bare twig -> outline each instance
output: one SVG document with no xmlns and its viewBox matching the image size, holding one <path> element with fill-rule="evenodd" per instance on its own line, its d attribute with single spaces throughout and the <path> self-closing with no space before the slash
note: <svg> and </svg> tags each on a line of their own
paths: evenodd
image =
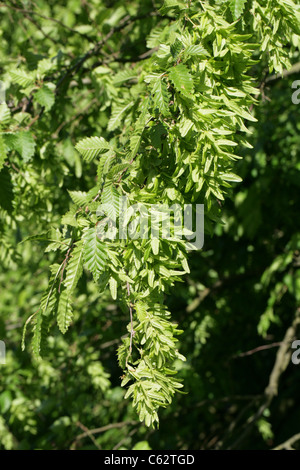
<svg viewBox="0 0 300 470">
<path fill-rule="evenodd" d="M 271 348 L 278 347 L 283 343 L 281 342 L 276 342 L 269 344 L 260 346 L 248 351 L 235 355 L 232 357 L 235 358 L 244 357 L 252 355 L 259 351 L 266 350 Z"/>
<path fill-rule="evenodd" d="M 79 435 L 75 438 L 75 441 L 77 441 L 91 435 L 102 433 L 112 429 L 121 428 L 128 425 L 134 425 L 139 423 L 136 421 L 123 421 L 125 422 L 121 422 L 113 423 L 97 428 L 89 430 L 85 429 L 83 433 Z"/>
<path fill-rule="evenodd" d="M 296 74 L 300 72 L 300 62 L 295 63 L 290 69 L 286 70 L 285 70 L 281 73 L 275 74 L 270 76 L 266 78 L 266 83 L 267 83 L 284 78 L 289 76 L 293 74 Z"/>
<path fill-rule="evenodd" d="M 122 31 L 126 27 L 134 23 L 139 20 L 150 16 L 154 17 L 157 16 L 161 16 L 156 12 L 148 12 L 147 14 L 139 15 L 132 17 L 128 15 L 123 18 L 118 25 L 114 27 L 108 32 L 106 36 L 99 41 L 80 58 L 75 64 L 71 65 L 60 79 L 57 84 L 56 89 L 56 93 L 58 93 L 60 87 L 64 81 L 78 71 L 88 59 L 96 55 L 98 55 L 103 47 L 115 33 Z"/>
<path fill-rule="evenodd" d="M 282 449 L 290 450 L 294 450 L 292 447 L 296 442 L 300 440 L 300 433 L 296 434 L 283 443 L 279 445 L 272 449 L 273 450 L 284 450 Z"/>
<path fill-rule="evenodd" d="M 95 438 L 94 437 L 92 432 L 85 426 L 80 422 L 79 421 L 76 423 L 78 427 L 84 431 L 85 435 L 89 437 L 97 448 L 99 450 L 101 450 L 101 448 L 98 444 Z"/>
<path fill-rule="evenodd" d="M 186 313 L 190 313 L 197 309 L 198 307 L 204 300 L 207 296 L 222 288 L 229 286 L 234 283 L 239 282 L 245 281 L 260 273 L 262 270 L 255 269 L 257 270 L 250 271 L 245 273 L 237 274 L 220 279 L 215 282 L 211 287 L 207 287 L 199 293 L 198 297 L 195 298 L 186 308 Z"/>
<path fill-rule="evenodd" d="M 114 446 L 113 450 L 118 450 L 128 439 L 128 437 L 130 437 L 135 434 L 138 430 L 138 428 L 135 428 L 131 430 L 128 435 L 123 438 L 119 443 Z"/>
<path fill-rule="evenodd" d="M 257 411 L 247 421 L 246 427 L 235 442 L 230 446 L 228 450 L 236 449 L 249 434 L 253 426 L 262 415 L 265 410 L 269 407 L 274 397 L 278 395 L 279 380 L 283 373 L 287 368 L 290 361 L 291 353 L 291 343 L 296 336 L 297 328 L 300 322 L 300 308 L 298 308 L 291 326 L 287 330 L 279 348 L 277 352 L 275 363 L 271 372 L 268 385 L 265 389 L 263 402 Z"/>
<path fill-rule="evenodd" d="M 54 18 L 48 17 L 36 11 L 32 10 L 28 10 L 4 3 L 0 2 L 0 7 L 5 7 L 11 9 L 24 15 L 28 17 L 28 15 L 34 15 L 57 24 L 61 26 L 65 29 L 73 33 L 73 34 L 77 34 L 84 38 L 85 38 L 90 41 L 91 41 L 91 39 L 88 35 L 70 27 L 65 24 L 59 20 Z"/>
</svg>

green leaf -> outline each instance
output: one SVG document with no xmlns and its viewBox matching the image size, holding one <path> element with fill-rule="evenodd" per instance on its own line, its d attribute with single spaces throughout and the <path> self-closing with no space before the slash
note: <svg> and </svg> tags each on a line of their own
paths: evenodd
<svg viewBox="0 0 300 470">
<path fill-rule="evenodd" d="M 169 77 L 170 79 L 173 83 L 177 91 L 181 92 L 183 95 L 190 96 L 190 95 L 193 91 L 193 80 L 188 68 L 184 65 L 183 64 L 179 64 L 179 65 L 173 67 L 169 73 Z"/>
<path fill-rule="evenodd" d="M 55 95 L 51 88 L 47 85 L 43 85 L 35 94 L 34 96 L 36 100 L 39 104 L 45 108 L 45 111 L 49 111 L 51 109 L 55 102 Z"/>
<path fill-rule="evenodd" d="M 116 300 L 117 298 L 117 282 L 114 277 L 111 277 L 109 280 L 109 285 L 111 294 L 113 299 Z"/>
<path fill-rule="evenodd" d="M 130 139 L 130 146 L 131 154 L 131 158 L 134 158 L 136 155 L 139 149 L 141 142 L 141 135 L 133 135 Z"/>
<path fill-rule="evenodd" d="M 2 103 L 1 105 L 0 103 L 0 125 L 4 125 L 4 126 L 8 124 L 11 118 L 11 114 L 9 109 L 6 103 Z"/>
<path fill-rule="evenodd" d="M 234 20 L 236 20 L 242 15 L 245 5 L 247 2 L 247 0 L 229 0 L 230 9 Z"/>
<path fill-rule="evenodd" d="M 157 238 L 151 238 L 151 247 L 154 255 L 158 255 L 159 253 L 159 239 Z"/>
<path fill-rule="evenodd" d="M 180 41 L 177 37 L 175 41 L 170 47 L 170 51 L 174 59 L 176 59 L 183 48 L 183 45 L 181 41 Z"/>
<path fill-rule="evenodd" d="M 32 348 L 34 355 L 37 358 L 46 353 L 47 347 L 47 343 L 49 324 L 49 317 L 43 315 L 42 311 L 40 310 L 35 317 L 35 321 L 33 329 Z"/>
<path fill-rule="evenodd" d="M 85 161 L 90 162 L 94 159 L 101 154 L 106 152 L 111 149 L 110 144 L 102 137 L 87 137 L 89 138 L 82 139 L 75 147 L 78 151 L 83 157 Z"/>
<path fill-rule="evenodd" d="M 78 206 L 86 206 L 88 203 L 88 199 L 87 194 L 86 192 L 78 191 L 68 191 L 69 194 L 73 202 Z"/>
<path fill-rule="evenodd" d="M 10 72 L 10 76 L 11 76 L 13 82 L 18 84 L 25 88 L 29 87 L 29 86 L 34 84 L 34 80 L 35 80 L 34 76 L 28 72 L 26 72 L 21 70 L 18 70 Z"/>
<path fill-rule="evenodd" d="M 132 102 L 129 103 L 125 105 L 123 104 L 114 104 L 113 106 L 111 115 L 107 128 L 108 131 L 112 131 L 116 129 L 120 126 L 122 120 L 125 113 L 133 104 Z"/>
<path fill-rule="evenodd" d="M 128 81 L 137 79 L 137 75 L 133 70 L 129 69 L 130 70 L 122 70 L 115 75 L 113 79 L 113 84 L 115 85 L 119 85 L 123 83 Z"/>
<path fill-rule="evenodd" d="M 209 56 L 209 54 L 207 50 L 200 44 L 195 44 L 189 46 L 185 49 L 184 54 L 186 57 L 193 56 Z"/>
<path fill-rule="evenodd" d="M 65 290 L 60 294 L 59 298 L 57 312 L 57 323 L 60 330 L 64 335 L 68 329 L 68 328 L 71 323 L 73 315 L 72 310 L 72 308 L 69 296 L 66 290 Z"/>
<path fill-rule="evenodd" d="M 155 106 L 157 106 L 160 112 L 163 116 L 166 116 L 170 114 L 169 108 L 170 96 L 167 89 L 167 86 L 163 79 L 158 79 L 160 80 L 155 81 L 153 86 L 152 91 L 154 94 L 154 100 Z"/>
<path fill-rule="evenodd" d="M 28 131 L 21 131 L 16 134 L 10 135 L 7 140 L 9 146 L 12 150 L 16 150 L 21 156 L 25 162 L 30 161 L 34 154 L 36 145 L 32 134 Z"/>
<path fill-rule="evenodd" d="M 242 178 L 235 174 L 231 173 L 220 173 L 220 175 L 219 175 L 222 180 L 230 182 L 242 182 Z"/>
<path fill-rule="evenodd" d="M 99 239 L 98 235 L 97 226 L 89 228 L 84 235 L 84 261 L 87 269 L 91 271 L 93 275 L 95 281 L 97 281 L 100 275 L 104 270 L 107 264 L 107 252 L 106 245 Z"/>
<path fill-rule="evenodd" d="M 76 245 L 72 252 L 70 259 L 67 265 L 66 272 L 65 280 L 64 281 L 64 286 L 70 295 L 74 290 L 82 274 L 83 268 L 83 241 L 81 240 L 77 242 L 76 241 Z"/>
<path fill-rule="evenodd" d="M 111 220 L 116 220 L 116 219 L 119 215 L 120 196 L 117 190 L 113 184 L 112 183 L 108 183 L 104 186 L 101 200 L 101 204 L 102 202 L 104 212 L 106 213 Z"/>
</svg>

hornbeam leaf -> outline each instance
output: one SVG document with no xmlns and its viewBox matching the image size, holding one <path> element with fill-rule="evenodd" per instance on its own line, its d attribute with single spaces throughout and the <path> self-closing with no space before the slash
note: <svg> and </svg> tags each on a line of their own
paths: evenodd
<svg viewBox="0 0 300 470">
<path fill-rule="evenodd" d="M 35 322 L 33 330 L 32 347 L 33 352 L 36 357 L 40 357 L 46 348 L 46 343 L 48 335 L 49 323 L 49 317 L 43 315 L 41 310 L 36 314 Z"/>
<path fill-rule="evenodd" d="M 76 243 L 75 249 L 74 247 L 69 261 L 67 265 L 66 272 L 66 276 L 64 282 L 64 286 L 70 295 L 74 290 L 82 274 L 83 268 L 83 241 L 81 240 Z"/>
<path fill-rule="evenodd" d="M 154 84 L 152 90 L 154 94 L 154 102 L 157 107 L 162 115 L 166 116 L 170 114 L 169 107 L 170 97 L 168 92 L 166 83 L 161 79 L 158 79 Z"/>
<path fill-rule="evenodd" d="M 118 217 L 119 213 L 120 200 L 120 196 L 117 190 L 113 184 L 111 183 L 107 183 L 104 187 L 101 199 L 101 202 L 103 205 L 104 212 L 107 214 L 110 219 L 114 220 Z"/>
<path fill-rule="evenodd" d="M 92 273 L 95 281 L 97 281 L 100 275 L 104 270 L 106 266 L 107 258 L 107 254 L 106 245 L 99 239 L 98 235 L 97 226 L 89 228 L 84 235 L 84 261 L 86 266 Z"/>
<path fill-rule="evenodd" d="M 11 150 L 16 150 L 21 156 L 25 162 L 30 161 L 34 154 L 36 145 L 32 134 L 28 131 L 21 131 L 16 134 L 8 135 L 6 141 L 8 145 Z"/>
<path fill-rule="evenodd" d="M 54 105 L 55 99 L 55 95 L 48 85 L 43 85 L 35 94 L 34 96 L 36 100 L 39 104 L 45 108 L 45 111 L 49 111 L 52 107 Z"/>
<path fill-rule="evenodd" d="M 0 124 L 2 125 L 6 125 L 9 123 L 11 116 L 10 110 L 8 107 L 6 103 L 2 103 L 1 105 L 0 103 Z"/>
<path fill-rule="evenodd" d="M 90 162 L 94 159 L 99 155 L 106 152 L 111 149 L 110 144 L 102 137 L 87 137 L 89 138 L 82 139 L 75 147 L 83 157 L 85 161 Z"/>
<path fill-rule="evenodd" d="M 230 9 L 234 20 L 236 20 L 240 17 L 243 12 L 247 0 L 229 0 Z"/>
<path fill-rule="evenodd" d="M 188 68 L 185 65 L 181 64 L 177 64 L 179 65 L 173 67 L 170 72 L 169 75 L 170 80 L 172 81 L 177 91 L 178 91 L 187 96 L 191 96 L 190 95 L 193 91 L 193 80 Z"/>
<path fill-rule="evenodd" d="M 34 84 L 34 76 L 31 74 L 27 72 L 25 72 L 21 70 L 18 70 L 10 72 L 10 76 L 11 76 L 13 82 L 16 83 L 25 88 L 29 87 L 29 86 Z"/>
<path fill-rule="evenodd" d="M 73 315 L 72 310 L 70 299 L 66 290 L 65 290 L 60 294 L 59 299 L 57 311 L 57 323 L 60 330 L 63 334 L 67 331 L 70 324 L 72 320 Z"/>
<path fill-rule="evenodd" d="M 120 125 L 122 120 L 125 113 L 133 104 L 132 102 L 129 103 L 125 105 L 123 104 L 117 104 L 113 106 L 112 112 L 107 128 L 108 131 L 112 131 L 116 129 Z"/>
</svg>

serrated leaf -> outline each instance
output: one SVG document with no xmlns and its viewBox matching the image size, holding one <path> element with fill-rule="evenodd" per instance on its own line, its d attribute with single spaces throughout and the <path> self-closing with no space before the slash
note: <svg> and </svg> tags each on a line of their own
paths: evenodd
<svg viewBox="0 0 300 470">
<path fill-rule="evenodd" d="M 73 314 L 70 299 L 66 290 L 63 290 L 59 297 L 57 312 L 57 323 L 60 330 L 64 335 L 68 329 L 68 328 L 72 321 Z"/>
<path fill-rule="evenodd" d="M 230 9 L 234 20 L 236 20 L 240 17 L 243 12 L 247 0 L 229 0 Z"/>
<path fill-rule="evenodd" d="M 191 96 L 190 95 L 193 91 L 193 80 L 188 68 L 183 64 L 177 64 L 179 65 L 173 67 L 169 73 L 169 77 L 176 89 L 178 91 L 187 96 Z"/>
<path fill-rule="evenodd" d="M 107 252 L 106 245 L 98 237 L 97 226 L 87 229 L 84 235 L 84 261 L 87 269 L 91 271 L 93 275 L 95 281 L 97 281 L 100 275 L 104 270 L 106 266 L 107 262 Z"/>
<path fill-rule="evenodd" d="M 184 54 L 186 56 L 195 56 L 193 55 L 200 56 L 209 56 L 209 54 L 207 50 L 200 44 L 193 44 L 195 45 L 190 45 L 185 49 Z"/>
<path fill-rule="evenodd" d="M 174 58 L 176 59 L 183 48 L 183 45 L 181 41 L 180 41 L 177 37 L 175 41 L 170 47 L 170 51 L 173 57 Z"/>
<path fill-rule="evenodd" d="M 74 290 L 82 274 L 83 268 L 83 241 L 79 240 L 76 245 L 72 252 L 70 259 L 67 265 L 66 272 L 65 280 L 64 281 L 64 285 L 69 294 L 70 295 Z"/>
<path fill-rule="evenodd" d="M 33 330 L 32 349 L 35 356 L 38 357 L 40 356 L 42 337 L 42 331 L 43 317 L 41 312 L 38 312 L 36 317 L 34 326 Z"/>
<path fill-rule="evenodd" d="M 158 79 L 154 84 L 152 90 L 154 94 L 154 102 L 155 106 L 157 106 L 159 110 L 162 115 L 166 116 L 170 114 L 169 108 L 170 96 L 167 89 L 167 86 L 163 79 Z"/>
<path fill-rule="evenodd" d="M 10 76 L 11 76 L 13 82 L 18 84 L 25 88 L 29 87 L 29 86 L 34 84 L 34 77 L 33 75 L 28 73 L 21 70 L 16 70 L 18 71 L 14 71 L 10 72 Z"/>
<path fill-rule="evenodd" d="M 52 107 L 54 105 L 55 99 L 55 95 L 48 85 L 44 85 L 34 94 L 35 99 L 39 104 L 45 108 L 45 111 L 49 111 Z"/>
<path fill-rule="evenodd" d="M 119 127 L 125 113 L 133 104 L 131 101 L 130 103 L 123 105 L 125 104 L 114 104 L 112 108 L 112 111 L 110 119 L 108 123 L 107 129 L 108 131 L 112 131 Z"/>
<path fill-rule="evenodd" d="M 69 191 L 68 189 L 68 192 L 73 202 L 78 206 L 84 206 L 88 204 L 88 199 L 87 194 L 86 192 L 78 191 Z"/>
<path fill-rule="evenodd" d="M 130 70 L 122 70 L 115 75 L 113 79 L 113 84 L 115 85 L 119 85 L 123 83 L 137 78 L 137 74 L 134 71 Z"/>
<path fill-rule="evenodd" d="M 99 155 L 108 151 L 111 147 L 109 143 L 102 137 L 87 137 L 89 138 L 82 139 L 75 147 L 78 151 L 83 157 L 85 161 L 90 162 Z"/>
<path fill-rule="evenodd" d="M 42 312 L 44 313 L 48 312 L 48 313 L 52 312 L 55 308 L 57 300 L 57 291 L 54 285 L 53 281 L 49 283 L 49 286 L 42 297 L 40 305 L 41 307 Z"/>
<path fill-rule="evenodd" d="M 15 150 L 19 153 L 25 162 L 30 161 L 34 154 L 36 145 L 32 134 L 28 131 L 21 131 L 15 134 L 8 136 L 7 141 L 10 149 Z"/>
<path fill-rule="evenodd" d="M 10 110 L 9 109 L 6 103 L 2 103 L 1 105 L 0 103 L 0 124 L 5 126 L 6 125 L 9 123 L 11 116 Z"/>
<path fill-rule="evenodd" d="M 113 184 L 112 183 L 108 183 L 104 186 L 101 200 L 101 204 L 102 202 L 104 212 L 106 213 L 111 220 L 117 220 L 115 219 L 119 216 L 120 204 L 120 196 L 117 190 Z"/>
<path fill-rule="evenodd" d="M 130 140 L 130 146 L 131 154 L 131 158 L 134 158 L 138 151 L 140 146 L 141 140 L 141 135 L 133 135 Z"/>
</svg>

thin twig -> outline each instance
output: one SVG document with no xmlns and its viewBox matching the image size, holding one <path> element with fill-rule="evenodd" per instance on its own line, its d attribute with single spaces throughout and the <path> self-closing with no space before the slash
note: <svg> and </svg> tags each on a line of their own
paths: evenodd
<svg viewBox="0 0 300 470">
<path fill-rule="evenodd" d="M 291 350 L 290 346 L 292 341 L 296 335 L 297 329 L 300 322 L 300 308 L 298 308 L 291 326 L 287 330 L 283 340 L 277 352 L 276 359 L 270 375 L 269 382 L 264 392 L 264 401 L 256 412 L 248 419 L 245 430 L 241 433 L 234 443 L 227 449 L 230 450 L 236 449 L 249 434 L 253 426 L 262 415 L 264 412 L 270 405 L 274 398 L 278 393 L 279 381 L 282 375 L 289 365 L 291 354 Z"/>
<path fill-rule="evenodd" d="M 283 343 L 281 342 L 276 342 L 269 344 L 260 346 L 248 351 L 235 355 L 232 357 L 235 358 L 244 357 L 252 355 L 259 351 L 266 350 L 271 348 L 278 347 Z"/>
<path fill-rule="evenodd" d="M 28 10 L 20 8 L 16 6 L 6 4 L 1 2 L 0 7 L 6 7 L 11 9 L 17 12 L 22 13 L 25 15 L 35 15 L 46 20 L 53 22 L 61 26 L 74 34 L 77 34 L 84 38 L 85 38 L 90 41 L 92 40 L 88 35 L 70 27 L 65 24 L 59 20 L 54 18 L 48 17 L 40 13 L 33 10 Z"/>
<path fill-rule="evenodd" d="M 92 441 L 99 451 L 101 448 L 98 444 L 95 438 L 94 437 L 92 432 L 85 426 L 80 422 L 79 421 L 75 424 L 77 424 L 77 426 L 81 428 L 85 433 Z"/>
<path fill-rule="evenodd" d="M 296 434 L 283 443 L 279 445 L 272 449 L 273 450 L 280 450 L 284 449 L 289 450 L 296 450 L 292 448 L 292 446 L 293 444 L 300 440 L 300 433 Z"/>
<path fill-rule="evenodd" d="M 113 450 L 118 450 L 128 439 L 128 438 L 133 436 L 138 430 L 138 428 L 135 428 L 131 430 L 128 435 L 123 438 L 120 442 L 113 447 Z"/>
<path fill-rule="evenodd" d="M 123 421 L 125 422 L 121 422 L 113 423 L 97 428 L 89 430 L 84 430 L 86 431 L 79 435 L 75 438 L 75 441 L 77 441 L 87 436 L 88 436 L 105 432 L 112 429 L 121 428 L 128 425 L 134 425 L 139 423 L 136 421 Z"/>
<path fill-rule="evenodd" d="M 77 72 L 88 59 L 96 55 L 100 52 L 102 48 L 109 40 L 114 34 L 121 31 L 126 27 L 143 18 L 151 16 L 159 16 L 159 14 L 155 12 L 148 12 L 147 14 L 139 15 L 132 17 L 129 15 L 125 16 L 120 22 L 119 24 L 111 29 L 104 38 L 99 41 L 90 49 L 74 64 L 69 67 L 65 73 L 60 79 L 57 84 L 56 89 L 56 93 L 58 93 L 60 87 L 65 80 L 75 72 Z"/>
</svg>

